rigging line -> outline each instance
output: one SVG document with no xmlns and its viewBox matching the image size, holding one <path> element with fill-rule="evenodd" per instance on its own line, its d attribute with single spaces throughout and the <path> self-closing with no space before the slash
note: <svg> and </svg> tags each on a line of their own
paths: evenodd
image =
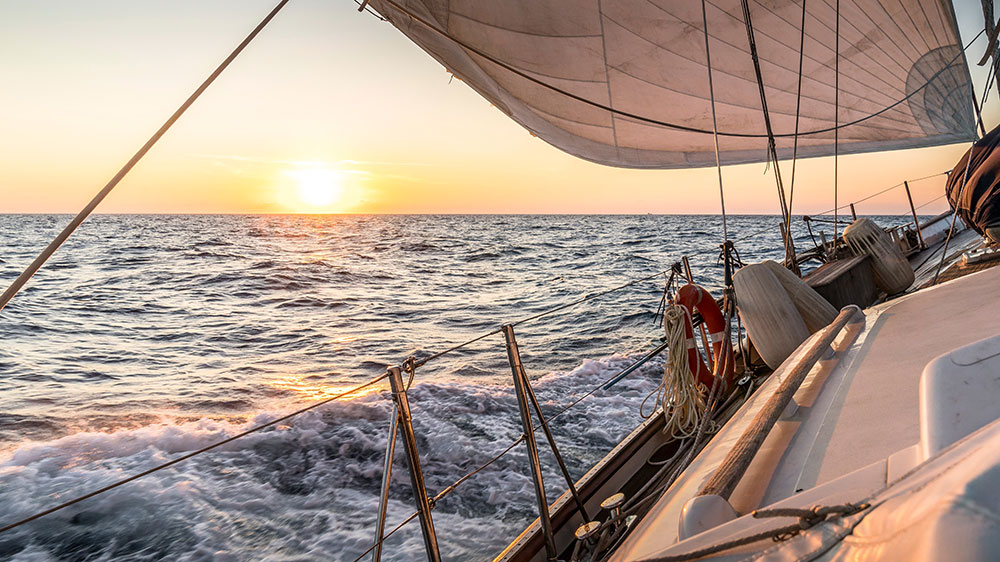
<svg viewBox="0 0 1000 562">
<path fill-rule="evenodd" d="M 968 183 L 971 163 L 975 146 L 978 141 L 974 141 L 968 152 L 968 156 L 965 170 L 962 182 L 958 190 L 955 201 L 956 204 L 953 210 L 951 223 L 941 251 L 941 257 L 930 286 L 935 286 L 937 282 L 947 256 L 948 248 L 953 235 L 958 213 L 957 205 L 961 200 Z M 984 102 L 994 79 L 998 77 L 994 67 L 994 70 L 988 77 L 985 85 L 983 97 Z"/>
<path fill-rule="evenodd" d="M 708 82 L 711 104 L 713 124 L 713 136 L 715 157 L 718 177 L 723 231 L 723 242 L 728 241 L 728 233 L 724 191 L 718 134 L 718 125 L 712 70 L 707 18 L 706 0 L 702 0 L 703 27 L 706 52 L 706 59 L 708 75 Z"/>
<path fill-rule="evenodd" d="M 511 326 L 517 326 L 521 324 L 530 322 L 554 313 L 577 305 L 595 298 L 609 294 L 626 288 L 631 286 L 666 274 L 671 269 L 666 269 L 647 276 L 634 279 L 624 284 L 595 293 L 588 294 L 576 300 L 555 307 L 532 316 L 527 317 L 510 323 Z"/>
<path fill-rule="evenodd" d="M 834 134 L 834 206 L 833 249 L 832 251 L 835 256 L 836 251 L 838 232 L 838 215 L 839 211 L 838 207 L 839 183 L 839 129 L 835 129 Z M 835 117 L 834 124 L 839 126 L 839 96 L 840 92 L 839 87 L 840 76 L 839 72 L 840 56 L 840 23 L 841 19 L 840 6 L 840 0 L 836 0 L 835 48 Z"/>
<path fill-rule="evenodd" d="M 35 520 L 131 482 L 158 471 L 162 470 L 251 434 L 280 423 L 313 409 L 339 399 L 382 381 L 389 375 L 385 374 L 346 391 L 307 406 L 263 424 L 254 427 L 220 441 L 201 448 L 139 473 L 133 475 L 93 491 L 0 528 L 0 534 Z"/>
<path fill-rule="evenodd" d="M 532 76 L 453 36 L 399 4 L 396 0 L 377 0 L 390 6 L 433 33 L 450 41 L 476 55 L 524 79 L 551 91 L 595 108 L 644 123 L 682 131 L 703 134 L 713 134 L 711 130 L 696 128 L 646 117 L 608 106 L 573 93 Z M 926 82 L 904 97 L 876 112 L 842 124 L 838 128 L 845 128 L 856 125 L 881 115 L 904 103 L 927 87 L 962 56 L 965 51 L 986 31 L 980 31 L 950 62 L 929 78 Z M 719 136 L 746 138 L 768 138 L 765 134 L 718 131 Z M 833 132 L 834 126 L 797 133 L 801 136 L 808 136 Z M 775 138 L 795 137 L 795 133 L 774 133 Z"/>
<path fill-rule="evenodd" d="M 938 196 L 927 202 L 915 207 L 915 210 L 918 210 L 927 206 L 947 196 L 943 194 Z"/>
<path fill-rule="evenodd" d="M 947 175 L 950 171 L 944 171 L 946 172 L 941 172 L 918 178 L 910 180 L 908 180 L 911 184 L 920 181 L 924 180 L 943 175 Z"/>
<path fill-rule="evenodd" d="M 867 196 L 854 202 L 855 204 L 866 201 L 891 190 L 903 186 L 903 183 L 899 183 Z M 737 239 L 736 242 L 741 242 L 773 229 L 771 227 L 766 227 L 752 232 Z M 913 183 L 920 181 L 947 174 L 949 172 L 941 172 L 906 181 Z M 821 216 L 833 212 L 833 208 L 822 212 L 809 213 L 807 216 Z M 933 200 L 916 208 L 921 208 L 938 199 L 945 197 L 942 195 Z M 849 203 L 848 205 L 839 206 L 842 209 L 849 207 Z"/>
<path fill-rule="evenodd" d="M 804 45 L 806 14 L 806 0 L 802 0 L 802 15 L 800 29 L 800 52 L 798 72 L 798 81 L 796 98 L 795 131 L 792 159 L 792 165 L 788 205 L 789 211 L 791 215 L 793 202 L 795 181 L 796 177 L 797 152 L 798 148 L 800 120 L 800 113 L 802 94 L 803 63 L 804 61 Z"/>
<path fill-rule="evenodd" d="M 897 188 L 901 187 L 905 184 L 901 182 L 860 199 L 853 202 L 855 204 L 869 200 Z M 820 216 L 835 212 L 834 209 L 830 209 L 822 212 L 812 213 L 808 216 Z M 839 206 L 838 209 L 846 209 L 853 203 L 849 203 L 842 206 Z M 912 181 L 918 181 L 917 179 Z"/>
<path fill-rule="evenodd" d="M 619 286 L 613 287 L 603 291 L 588 294 L 575 300 L 546 310 L 534 315 L 514 321 L 509 325 L 514 326 L 533 321 L 543 317 L 577 305 L 590 300 L 624 289 L 636 284 L 665 274 L 671 270 L 667 269 L 644 277 L 634 279 Z M 431 355 L 413 363 L 414 368 L 418 368 L 442 356 L 453 352 L 486 338 L 502 332 L 502 328 L 497 328 L 491 331 Z"/>
<path fill-rule="evenodd" d="M 441 351 L 414 363 L 414 368 L 421 367 L 427 363 L 442 356 L 472 344 L 490 336 L 495 335 L 501 332 L 502 328 L 497 328 L 487 333 L 486 333 L 462 343 Z"/>
<path fill-rule="evenodd" d="M 660 271 L 651 275 L 634 279 L 624 284 L 595 293 L 591 293 L 572 301 L 546 310 L 534 315 L 514 321 L 509 325 L 514 326 L 533 321 L 543 317 L 577 305 L 582 303 L 629 287 L 636 284 L 664 275 L 670 270 Z M 502 332 L 502 328 L 497 328 L 491 331 L 436 353 L 413 363 L 414 368 L 418 368 L 442 356 L 458 350 L 486 338 Z"/>
<path fill-rule="evenodd" d="M 973 84 L 970 80 L 970 89 L 972 96 L 972 100 L 978 127 L 981 131 L 984 138 L 987 134 L 984 125 L 981 107 L 985 107 L 986 99 L 990 90 L 993 81 L 997 76 L 996 67 L 991 67 L 987 74 L 987 79 L 981 102 L 977 103 L 977 98 Z M 994 36 L 996 31 L 1000 28 L 994 28 Z M 975 131 L 976 125 L 973 126 Z"/>
<path fill-rule="evenodd" d="M 419 511 L 416 511 L 402 521 L 386 534 L 377 542 L 372 545 L 352 561 L 354 562 L 358 562 L 386 540 L 419 515 Z"/>
<path fill-rule="evenodd" d="M 281 0 L 269 13 L 211 74 L 164 123 L 118 172 L 46 247 L 11 284 L 0 296 L 0 310 L 2 310 L 27 282 L 83 222 L 118 184 L 185 112 L 290 0 Z"/>
<path fill-rule="evenodd" d="M 792 246 L 790 229 L 791 219 L 780 171 L 774 134 L 770 118 L 759 58 L 755 40 L 752 19 L 748 0 L 741 0 L 741 3 L 749 48 L 760 96 L 761 108 L 767 133 L 769 157 L 773 165 L 776 184 L 784 226 L 784 248 L 786 265 L 790 262 L 794 267 L 794 250 Z"/>
<path fill-rule="evenodd" d="M 986 86 L 981 101 L 980 106 L 985 106 L 986 99 L 993 82 L 997 79 L 997 73 L 994 67 L 988 74 Z M 981 113 L 977 113 L 977 118 L 979 121 L 979 127 L 985 131 L 983 124 Z M 973 101 L 975 104 L 975 94 L 973 90 Z"/>
<path fill-rule="evenodd" d="M 892 190 L 904 186 L 902 182 L 852 202 L 855 204 L 866 201 Z M 947 174 L 950 172 L 941 172 L 938 173 L 911 180 L 907 180 L 910 184 L 920 181 Z M 834 212 L 833 208 L 822 212 L 810 213 L 809 216 L 819 216 L 828 214 Z M 839 209 L 849 208 L 850 204 L 839 206 Z"/>
<path fill-rule="evenodd" d="M 988 36 L 986 48 L 983 56 L 978 63 L 978 67 L 986 64 L 991 57 L 993 58 L 991 66 L 993 72 L 1000 72 L 1000 48 L 997 44 L 997 36 L 1000 31 L 1000 21 L 994 24 L 994 17 L 993 2 L 990 0 L 981 0 L 985 25 L 984 29 Z M 984 91 L 984 100 L 989 91 L 988 89 Z M 1000 89 L 997 93 L 1000 94 Z"/>
</svg>

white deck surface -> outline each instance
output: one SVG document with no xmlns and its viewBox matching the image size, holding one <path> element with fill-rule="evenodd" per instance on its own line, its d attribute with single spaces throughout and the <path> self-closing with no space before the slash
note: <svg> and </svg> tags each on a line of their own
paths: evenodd
<svg viewBox="0 0 1000 562">
<path fill-rule="evenodd" d="M 849 359 L 849 366 L 840 378 L 840 389 L 823 388 L 822 394 L 836 393 L 817 433 L 812 436 L 811 454 L 801 471 L 798 489 L 820 484 L 877 461 L 919 441 L 918 394 L 920 376 L 926 364 L 942 353 L 1000 332 L 1000 311 L 995 305 L 1000 302 L 1000 268 L 993 268 L 884 304 L 869 312 L 864 344 Z"/>
<path fill-rule="evenodd" d="M 799 411 L 778 422 L 730 500 L 740 514 L 771 504 L 865 467 L 882 466 L 888 480 L 897 473 L 886 459 L 895 454 L 906 464 L 911 457 L 905 450 L 919 442 L 918 399 L 919 380 L 925 365 L 940 354 L 1000 332 L 1000 266 L 890 301 L 865 312 L 865 318 L 848 327 L 834 345 L 835 356 L 817 364 L 795 396 Z M 648 557 L 675 543 L 681 506 L 697 493 L 763 403 L 781 381 L 788 366 L 803 351 L 801 346 L 705 449 L 669 491 L 652 508 L 613 559 L 624 560 Z"/>
</svg>

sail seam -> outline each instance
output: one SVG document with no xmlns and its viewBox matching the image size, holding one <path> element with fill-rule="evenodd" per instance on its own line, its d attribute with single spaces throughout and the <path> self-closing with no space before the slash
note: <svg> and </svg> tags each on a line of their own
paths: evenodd
<svg viewBox="0 0 1000 562">
<path fill-rule="evenodd" d="M 636 33 L 609 16 L 605 16 L 607 20 L 620 27 L 627 32 L 652 45 L 663 49 L 681 59 L 700 64 L 700 62 L 671 50 Z M 663 90 L 696 97 L 695 95 L 673 88 L 666 87 L 662 84 L 656 83 L 626 71 L 619 67 L 614 66 L 610 68 Z M 751 85 L 756 86 L 756 83 L 739 75 L 723 71 L 718 72 Z M 804 98 L 821 105 L 832 105 L 829 101 L 811 96 L 807 96 Z M 731 107 L 736 107 L 756 111 L 756 107 L 728 102 L 722 102 Z M 886 117 L 885 119 L 907 125 L 917 124 L 915 119 L 911 121 Z M 877 107 L 881 107 L 881 102 L 865 97 L 858 96 L 859 100 L 869 102 Z M 776 67 L 786 72 L 794 74 L 795 70 L 771 63 Z M 816 79 L 811 79 L 820 86 L 829 87 L 833 85 Z M 882 94 L 890 100 L 896 100 L 892 96 L 876 89 L 875 92 Z M 724 44 L 735 47 L 735 45 L 717 37 L 715 38 Z M 792 116 L 793 114 L 782 111 L 772 113 L 788 116 Z M 911 132 L 907 129 L 899 129 L 900 132 Z M 906 94 L 903 90 L 897 89 L 902 94 Z M 825 68 L 834 69 L 820 63 Z M 709 135 L 712 131 L 705 130 Z M 860 85 L 861 81 L 855 80 Z"/>
<path fill-rule="evenodd" d="M 657 120 L 607 106 L 531 77 L 499 59 L 467 44 L 433 25 L 404 8 L 394 0 L 378 0 L 384 4 L 390 6 L 433 32 L 478 55 L 494 63 L 539 85 L 585 104 L 626 117 L 672 129 L 703 134 L 712 134 L 712 131 Z M 925 83 L 903 98 L 876 112 L 843 124 L 839 128 L 854 126 L 884 114 L 900 105 L 927 87 L 930 83 Z M 767 135 L 721 131 L 719 135 L 742 138 L 766 138 Z M 826 128 L 800 132 L 799 136 L 809 136 L 832 132 L 834 128 Z M 775 133 L 776 138 L 793 137 L 794 133 Z M 982 31 L 962 49 L 968 49 L 971 44 L 982 35 Z M 942 73 L 943 69 L 935 74 L 935 78 Z M 960 57 L 956 56 L 952 63 Z"/>
<path fill-rule="evenodd" d="M 866 52 L 861 52 L 865 57 L 895 79 L 902 80 L 906 73 L 906 68 L 900 64 L 899 68 L 903 71 L 903 75 L 899 75 L 894 72 L 887 66 L 876 59 Z M 873 78 L 882 82 L 891 87 L 890 83 L 885 81 L 879 74 L 855 62 L 854 66 Z M 794 46 L 786 45 L 776 38 L 767 33 L 766 30 L 761 30 L 760 35 L 786 46 L 790 50 L 795 52 Z M 820 37 L 813 35 L 808 36 L 818 44 L 833 52 Z M 760 8 L 774 15 L 783 21 L 787 21 L 779 15 L 770 10 L 771 9 L 758 3 L 757 4 Z M 835 31 L 817 17 L 816 20 L 823 28 L 831 32 Z M 830 69 L 830 65 L 815 58 L 811 58 L 811 60 L 816 62 L 825 68 Z M 735 22 L 742 23 L 736 15 L 726 12 Z M 888 56 L 890 54 L 880 47 L 879 50 Z"/>
<path fill-rule="evenodd" d="M 611 87 L 610 70 L 610 66 L 608 62 L 606 40 L 604 25 L 604 16 L 602 4 L 602 0 L 598 0 L 597 4 L 598 10 L 598 17 L 600 24 L 601 31 L 602 53 L 605 73 L 609 107 L 614 107 Z M 621 159 L 621 150 L 617 133 L 616 118 L 615 114 L 611 112 L 611 126 L 617 157 Z"/>
</svg>

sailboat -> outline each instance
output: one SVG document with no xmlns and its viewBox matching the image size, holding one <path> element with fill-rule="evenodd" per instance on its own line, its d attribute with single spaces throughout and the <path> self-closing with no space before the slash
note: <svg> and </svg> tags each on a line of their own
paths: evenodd
<svg viewBox="0 0 1000 562">
<path fill-rule="evenodd" d="M 678 431 L 679 394 L 664 393 L 659 414 L 644 421 L 584 476 L 574 482 L 562 466 L 570 490 L 549 504 L 536 453 L 543 433 L 558 461 L 560 454 L 522 367 L 511 323 L 487 335 L 504 334 L 525 434 L 519 440 L 528 447 L 540 517 L 497 556 L 497 560 L 993 559 L 997 554 L 998 470 L 1000 325 L 990 305 L 1000 301 L 998 274 L 988 257 L 960 260 L 983 240 L 950 214 L 922 224 L 912 206 L 913 228 L 888 233 L 860 219 L 840 234 L 836 203 L 833 240 L 798 256 L 790 232 L 794 175 L 785 178 L 787 160 L 972 142 L 983 129 L 963 43 L 952 3 L 935 0 L 787 2 L 742 1 L 564 0 L 489 2 L 481 0 L 361 0 L 358 8 L 384 18 L 502 112 L 545 141 L 577 157 L 608 166 L 671 169 L 766 162 L 772 166 L 784 233 L 785 263 L 742 265 L 727 235 L 720 241 L 727 291 L 720 304 L 686 283 L 671 300 L 681 308 L 675 336 L 656 351 L 675 351 L 686 382 L 692 383 L 693 421 Z M 372 381 L 0 528 L 2 533 L 387 379 L 396 405 L 388 442 L 382 500 L 371 555 L 380 560 L 385 532 L 385 505 L 397 430 L 402 436 L 417 511 L 400 525 L 419 519 L 428 559 L 440 560 L 433 519 L 434 504 L 476 471 L 431 498 L 424 484 L 403 380 L 434 356 L 406 362 Z M 288 0 L 283 0 L 0 298 L 5 305 Z M 796 274 L 806 257 L 824 262 L 805 282 Z M 906 266 L 906 286 L 893 286 L 886 266 Z M 704 324 L 706 368 L 691 342 Z M 988 9 L 986 33 L 995 52 L 996 32 Z M 784 338 L 773 355 L 768 343 L 776 333 Z M 790 298 L 782 316 L 767 316 Z M 772 292 L 753 292 L 767 279 Z M 725 220 L 722 172 L 718 190 Z"/>
<path fill-rule="evenodd" d="M 539 519 L 498 556 L 498 560 L 730 560 L 771 559 L 987 560 L 997 557 L 998 419 L 1000 327 L 990 304 L 998 302 L 998 271 L 948 269 L 961 253 L 982 244 L 979 237 L 952 218 L 948 231 L 922 224 L 912 210 L 918 244 L 896 246 L 906 280 L 896 287 L 883 276 L 880 302 L 849 280 L 862 259 L 870 258 L 878 270 L 879 253 L 848 245 L 867 224 L 854 222 L 843 237 L 822 246 L 824 281 L 839 280 L 841 295 L 823 295 L 841 310 L 767 362 L 774 371 L 758 390 L 713 411 L 719 426 L 712 436 L 664 437 L 662 423 L 649 419 L 551 506 L 539 491 Z M 449 0 L 369 0 L 359 7 L 374 10 L 506 115 L 547 142 L 575 156 L 604 165 L 660 169 L 717 166 L 725 218 L 722 165 L 763 161 L 772 164 L 786 233 L 792 216 L 781 161 L 856 153 L 971 142 L 984 130 L 953 5 L 937 0 L 790 2 L 543 1 L 505 3 Z M 775 313 L 777 293 L 758 295 L 727 272 L 728 293 L 757 347 L 784 328 L 785 317 Z M 786 234 L 784 272 L 799 270 L 794 248 Z M 432 534 L 425 523 L 424 534 L 430 559 L 437 559 Z M 995 37 L 991 10 L 987 9 L 985 30 Z M 715 353 L 715 379 L 720 379 L 721 354 Z M 939 278 L 942 269 L 953 272 L 948 283 Z M 667 398 L 664 411 L 679 407 Z"/>
</svg>

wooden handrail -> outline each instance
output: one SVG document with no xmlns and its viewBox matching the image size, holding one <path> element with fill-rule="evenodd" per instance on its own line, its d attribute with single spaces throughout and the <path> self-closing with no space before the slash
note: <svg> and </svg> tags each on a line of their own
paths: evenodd
<svg viewBox="0 0 1000 562">
<path fill-rule="evenodd" d="M 860 309 L 854 305 L 848 305 L 842 309 L 836 318 L 809 347 L 800 361 L 792 369 L 740 437 L 716 471 L 702 489 L 699 495 L 718 495 L 728 500 L 769 433 L 784 411 L 794 394 L 817 361 L 825 354 L 826 350 L 847 323 Z"/>
</svg>

